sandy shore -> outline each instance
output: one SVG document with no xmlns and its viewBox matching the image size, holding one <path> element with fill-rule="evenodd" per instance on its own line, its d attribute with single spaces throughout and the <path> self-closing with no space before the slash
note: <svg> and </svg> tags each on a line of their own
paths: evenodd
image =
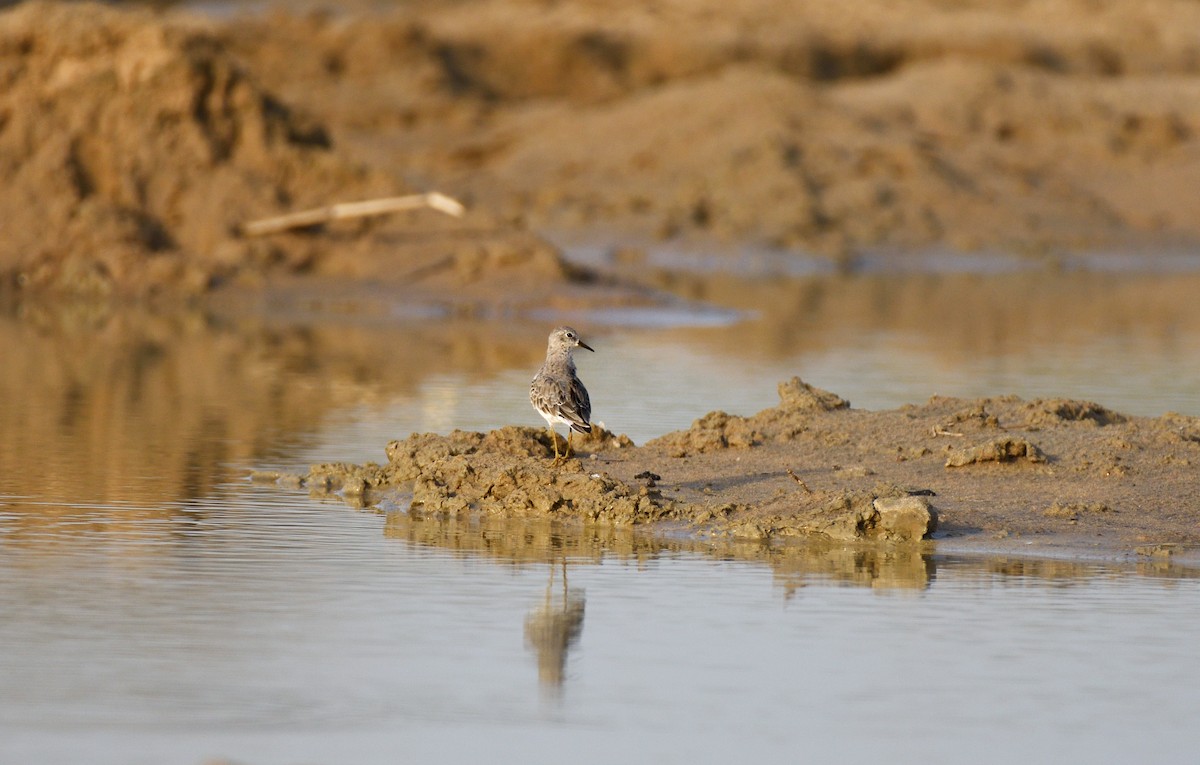
<svg viewBox="0 0 1200 765">
<path fill-rule="evenodd" d="M 1200 419 L 1175 415 L 1151 418 L 1125 416 L 1090 402 L 1059 399 L 1023 400 L 1013 397 L 966 400 L 936 397 L 925 403 L 877 413 L 853 409 L 839 397 L 794 379 L 780 384 L 780 405 L 747 417 L 711 412 L 686 429 L 638 445 L 599 428 L 562 467 L 554 465 L 547 431 L 512 427 L 488 433 L 419 434 L 388 444 L 386 464 L 321 464 L 302 476 L 264 474 L 256 477 L 342 497 L 357 506 L 382 504 L 444 519 L 474 515 L 551 519 L 607 525 L 667 524 L 710 538 L 766 543 L 802 539 L 837 543 L 902 544 L 934 539 L 950 550 L 1010 550 L 1086 554 L 1102 557 L 1171 556 L 1195 563 L 1199 540 L 1194 505 L 1195 467 L 1200 457 Z"/>
</svg>

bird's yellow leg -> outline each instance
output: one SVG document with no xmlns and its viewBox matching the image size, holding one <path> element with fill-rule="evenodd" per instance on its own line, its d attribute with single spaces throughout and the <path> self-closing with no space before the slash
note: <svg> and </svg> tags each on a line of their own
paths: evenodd
<svg viewBox="0 0 1200 765">
<path fill-rule="evenodd" d="M 573 430 L 568 430 L 567 449 L 564 458 L 570 458 L 573 454 L 572 437 L 573 439 Z"/>
</svg>

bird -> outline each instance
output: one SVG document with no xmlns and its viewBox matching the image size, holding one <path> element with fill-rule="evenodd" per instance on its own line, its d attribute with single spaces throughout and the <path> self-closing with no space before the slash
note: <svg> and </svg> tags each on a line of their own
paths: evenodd
<svg viewBox="0 0 1200 765">
<path fill-rule="evenodd" d="M 591 404 L 587 390 L 577 375 L 572 353 L 577 346 L 593 352 L 595 350 L 581 340 L 577 331 L 567 325 L 555 328 L 549 335 L 546 358 L 530 384 L 530 400 L 535 410 L 545 419 L 550 430 L 555 455 L 553 464 L 558 465 L 572 454 L 571 438 L 574 432 L 590 433 L 592 429 L 590 422 Z M 558 422 L 568 425 L 567 449 L 565 454 L 560 455 L 555 427 Z"/>
</svg>

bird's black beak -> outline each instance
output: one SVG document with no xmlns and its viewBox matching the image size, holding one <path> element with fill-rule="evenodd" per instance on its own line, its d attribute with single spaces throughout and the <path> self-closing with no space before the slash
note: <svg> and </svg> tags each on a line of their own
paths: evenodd
<svg viewBox="0 0 1200 765">
<path fill-rule="evenodd" d="M 593 348 L 592 348 L 581 340 L 578 340 L 577 343 L 578 346 L 593 352 L 595 352 Z"/>
</svg>

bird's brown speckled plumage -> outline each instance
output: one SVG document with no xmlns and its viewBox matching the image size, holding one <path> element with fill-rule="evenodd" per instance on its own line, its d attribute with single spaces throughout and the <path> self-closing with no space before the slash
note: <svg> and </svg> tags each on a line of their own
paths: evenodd
<svg viewBox="0 0 1200 765">
<path fill-rule="evenodd" d="M 556 463 L 562 459 L 559 455 L 554 427 L 557 422 L 569 425 L 567 457 L 571 451 L 571 436 L 572 432 L 590 433 L 591 402 L 587 391 L 577 375 L 572 353 L 575 347 L 594 350 L 581 340 L 573 327 L 557 327 L 550 333 L 545 361 L 531 382 L 530 399 L 533 406 L 547 422 L 554 443 Z"/>
</svg>

